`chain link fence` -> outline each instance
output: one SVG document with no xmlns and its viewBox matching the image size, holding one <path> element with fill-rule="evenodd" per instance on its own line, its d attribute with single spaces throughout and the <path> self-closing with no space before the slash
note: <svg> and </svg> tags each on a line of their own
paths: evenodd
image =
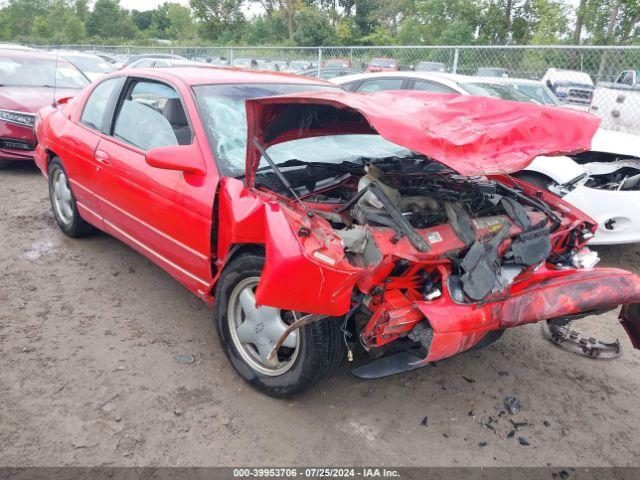
<svg viewBox="0 0 640 480">
<path fill-rule="evenodd" d="M 640 134 L 640 47 L 538 46 L 381 47 L 255 47 L 139 46 L 64 45 L 46 48 L 109 53 L 125 60 L 134 55 L 176 55 L 192 60 L 223 66 L 227 65 L 272 70 L 281 70 L 327 78 L 361 72 L 407 70 L 454 73 L 461 75 L 537 80 L 552 90 L 563 104 L 591 111 L 601 117 L 606 128 Z"/>
</svg>

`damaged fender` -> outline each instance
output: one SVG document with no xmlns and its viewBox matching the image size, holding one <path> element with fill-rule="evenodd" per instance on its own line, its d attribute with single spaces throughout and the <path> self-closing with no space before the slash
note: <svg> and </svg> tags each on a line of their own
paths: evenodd
<svg viewBox="0 0 640 480">
<path fill-rule="evenodd" d="M 276 194 L 270 199 L 263 194 L 258 195 L 245 189 L 243 183 L 234 179 L 225 178 L 221 183 L 220 202 L 220 221 L 218 249 L 220 259 L 216 264 L 221 271 L 233 245 L 252 244 L 265 245 L 265 267 L 256 291 L 256 304 L 320 315 L 335 316 L 343 315 L 349 310 L 352 289 L 363 270 L 349 264 L 345 259 L 340 237 L 330 235 L 331 230 L 324 220 L 318 217 L 309 218 L 283 205 Z"/>
</svg>

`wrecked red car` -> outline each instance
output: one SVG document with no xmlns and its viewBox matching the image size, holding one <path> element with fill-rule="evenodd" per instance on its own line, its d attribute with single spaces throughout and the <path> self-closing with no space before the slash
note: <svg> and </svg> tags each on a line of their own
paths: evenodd
<svg viewBox="0 0 640 480">
<path fill-rule="evenodd" d="M 113 74 L 96 83 L 65 106 L 41 111 L 37 127 L 37 164 L 48 178 L 54 216 L 63 233 L 76 238 L 99 228 L 120 239 L 158 264 L 199 297 L 214 305 L 213 319 L 227 355 L 239 375 L 261 391 L 274 396 L 296 395 L 320 382 L 346 357 L 358 356 L 357 377 L 375 378 L 409 370 L 494 342 L 508 328 L 539 321 L 565 321 L 622 306 L 620 319 L 636 348 L 640 347 L 640 278 L 623 270 L 594 267 L 598 256 L 585 247 L 595 228 L 595 222 L 553 194 L 509 176 L 538 156 L 587 150 L 599 120 L 581 112 L 479 97 L 438 95 L 421 92 L 384 92 L 367 95 L 342 92 L 317 81 L 279 74 L 183 67 Z"/>
</svg>

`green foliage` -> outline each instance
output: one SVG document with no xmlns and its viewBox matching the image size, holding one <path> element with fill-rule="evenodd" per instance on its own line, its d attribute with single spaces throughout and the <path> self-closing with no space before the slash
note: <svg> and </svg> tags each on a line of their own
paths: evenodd
<svg viewBox="0 0 640 480">
<path fill-rule="evenodd" d="M 273 45 L 471 45 L 529 44 L 540 45 L 579 42 L 589 44 L 640 44 L 640 0 L 201 0 L 191 0 L 189 7 L 168 0 L 150 11 L 126 10 L 115 0 L 0 0 L 0 41 L 64 44 L 91 42 L 152 42 L 156 39 L 171 40 L 180 44 L 191 43 Z M 518 60 L 533 65 L 544 64 L 547 60 L 525 57 Z M 579 5 L 582 5 L 582 25 L 575 26 Z"/>
<path fill-rule="evenodd" d="M 330 23 L 328 18 L 321 12 L 313 8 L 308 7 L 300 10 L 295 17 L 296 28 L 293 39 L 296 44 L 302 46 L 315 46 L 332 45 L 336 43 L 337 37 L 336 31 Z"/>
</svg>

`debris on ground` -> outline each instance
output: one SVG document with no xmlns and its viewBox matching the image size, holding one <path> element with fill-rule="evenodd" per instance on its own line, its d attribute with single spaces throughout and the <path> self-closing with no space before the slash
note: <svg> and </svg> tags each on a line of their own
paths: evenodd
<svg viewBox="0 0 640 480">
<path fill-rule="evenodd" d="M 502 370 L 497 372 L 499 376 L 509 376 L 509 372 L 507 371 Z"/>
<path fill-rule="evenodd" d="M 543 334 L 549 341 L 562 348 L 568 351 L 591 358 L 598 359 L 613 359 L 619 357 L 622 353 L 622 349 L 619 340 L 609 343 L 600 341 L 594 338 L 569 329 L 569 325 L 561 326 L 546 322 L 542 326 Z"/>
<path fill-rule="evenodd" d="M 475 383 L 475 380 L 471 378 L 464 376 L 461 377 L 467 382 L 470 383 Z"/>
<path fill-rule="evenodd" d="M 545 421 L 544 419 L 543 424 L 545 427 L 549 427 L 550 425 L 550 421 L 549 423 L 546 419 Z"/>
<path fill-rule="evenodd" d="M 516 414 L 520 411 L 521 407 L 519 400 L 516 396 L 510 395 L 506 397 L 505 396 L 504 404 L 507 409 L 512 415 Z"/>
<path fill-rule="evenodd" d="M 488 444 L 488 442 L 484 441 L 480 442 L 479 442 L 478 446 L 481 448 L 483 448 L 487 446 Z"/>
<path fill-rule="evenodd" d="M 529 446 L 530 444 L 526 438 L 524 437 L 519 437 L 518 440 L 519 444 L 523 446 Z"/>
<path fill-rule="evenodd" d="M 507 438 L 512 438 L 514 437 L 516 432 L 515 430 L 511 430 L 507 435 Z"/>
<path fill-rule="evenodd" d="M 516 430 L 521 427 L 527 426 L 529 424 L 526 422 L 516 422 L 510 419 L 510 421 L 512 425 Z"/>
<path fill-rule="evenodd" d="M 428 425 L 428 416 L 424 416 L 424 417 L 421 422 L 421 425 L 425 427 L 429 426 Z"/>
<path fill-rule="evenodd" d="M 483 424 L 485 427 L 495 431 L 495 427 L 497 423 L 497 420 L 491 416 L 489 416 L 487 420 Z"/>
<path fill-rule="evenodd" d="M 176 356 L 176 360 L 180 363 L 185 363 L 189 364 L 194 363 L 195 359 L 194 356 L 187 354 L 180 354 Z"/>
<path fill-rule="evenodd" d="M 179 416 L 183 415 L 185 411 L 180 408 L 176 408 L 175 410 L 174 408 L 174 415 Z"/>
</svg>

